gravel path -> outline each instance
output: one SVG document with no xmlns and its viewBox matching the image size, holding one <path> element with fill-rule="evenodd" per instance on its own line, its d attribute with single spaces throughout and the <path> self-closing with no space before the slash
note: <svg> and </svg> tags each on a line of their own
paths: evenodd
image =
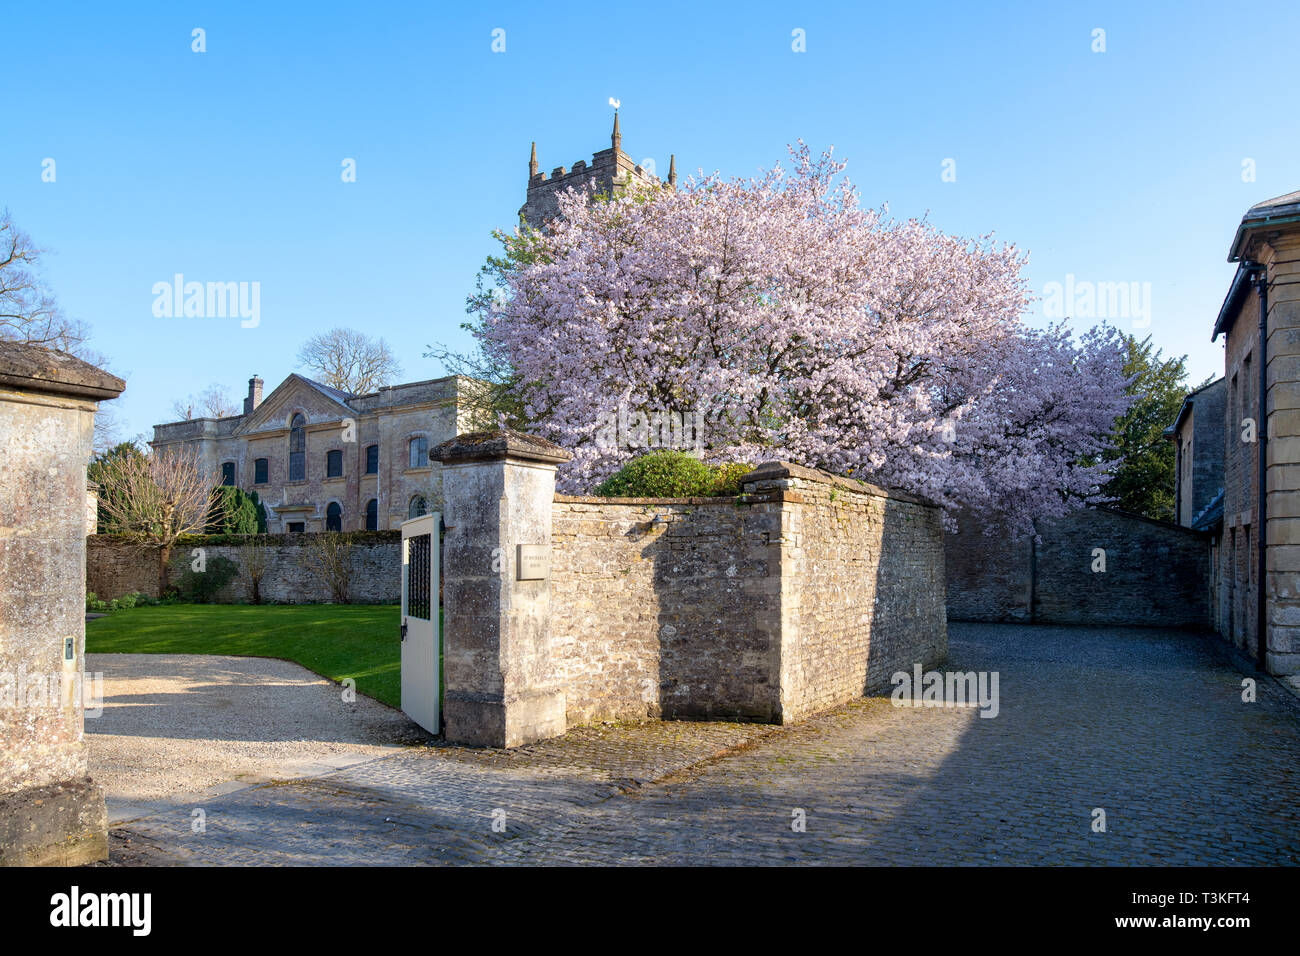
<svg viewBox="0 0 1300 956">
<path fill-rule="evenodd" d="M 86 720 L 91 776 L 104 788 L 112 822 L 192 801 L 195 796 L 228 792 L 255 783 L 314 775 L 395 752 L 400 746 L 426 742 L 427 735 L 398 711 L 358 694 L 354 703 L 344 702 L 342 688 L 294 663 L 273 659 L 202 655 L 87 654 L 87 672 L 103 674 L 103 715 Z"/>
</svg>

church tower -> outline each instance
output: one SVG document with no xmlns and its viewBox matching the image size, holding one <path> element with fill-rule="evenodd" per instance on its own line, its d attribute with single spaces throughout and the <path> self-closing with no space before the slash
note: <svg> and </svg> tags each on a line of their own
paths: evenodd
<svg viewBox="0 0 1300 956">
<path fill-rule="evenodd" d="M 529 226 L 539 229 L 558 214 L 558 193 L 571 187 L 580 190 L 588 188 L 590 183 L 595 183 L 595 192 L 610 195 L 632 183 L 661 185 L 659 178 L 639 165 L 622 150 L 619 116 L 616 110 L 610 148 L 594 153 L 590 165 L 584 160 L 576 161 L 572 168 L 556 167 L 549 176 L 538 168 L 536 142 L 532 144 L 526 200 L 518 212 Z M 667 183 L 671 188 L 676 186 L 675 155 L 671 159 Z"/>
</svg>

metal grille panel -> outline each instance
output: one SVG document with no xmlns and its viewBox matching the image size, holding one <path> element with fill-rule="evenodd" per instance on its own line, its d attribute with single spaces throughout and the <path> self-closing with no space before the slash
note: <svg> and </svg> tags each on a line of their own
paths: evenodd
<svg viewBox="0 0 1300 956">
<path fill-rule="evenodd" d="M 407 616 L 425 620 L 431 620 L 431 604 L 430 583 L 431 536 L 427 534 L 411 536 L 408 540 L 407 593 L 408 597 Z"/>
</svg>

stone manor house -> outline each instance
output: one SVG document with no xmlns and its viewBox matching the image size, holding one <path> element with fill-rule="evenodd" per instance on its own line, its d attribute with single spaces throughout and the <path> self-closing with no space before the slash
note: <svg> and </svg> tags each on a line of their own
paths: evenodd
<svg viewBox="0 0 1300 956">
<path fill-rule="evenodd" d="M 263 380 L 253 376 L 242 414 L 219 419 L 202 418 L 156 425 L 151 445 L 156 449 L 177 446 L 195 448 L 206 471 L 217 482 L 257 493 L 266 507 L 270 533 L 394 529 L 403 521 L 442 507 L 441 466 L 429 458 L 431 448 L 472 428 L 471 380 L 456 376 L 384 387 L 368 395 L 351 395 L 293 373 L 263 399 Z M 548 174 L 539 171 L 535 142 L 531 153 L 525 203 L 518 212 L 524 222 L 537 229 L 558 213 L 557 193 L 572 187 L 610 193 L 631 183 L 659 184 L 659 180 L 622 150 L 618 116 L 616 112 L 609 148 L 595 153 L 590 164 L 580 159 L 569 171 L 561 165 Z M 676 184 L 675 157 L 671 157 L 667 185 Z"/>
<path fill-rule="evenodd" d="M 1190 394 L 1166 435 L 1178 445 L 1176 502 L 1178 522 L 1208 535 L 1210 625 L 1274 674 L 1300 674 L 1300 195 L 1299 191 L 1256 204 L 1245 213 L 1234 235 L 1227 259 L 1238 268 L 1213 326 L 1211 339 L 1226 336 L 1225 377 Z"/>
<path fill-rule="evenodd" d="M 154 449 L 180 446 L 195 449 L 204 468 L 218 482 L 257 492 L 266 507 L 270 533 L 396 529 L 402 521 L 438 509 L 441 502 L 440 466 L 430 461 L 429 449 L 467 429 L 468 410 L 462 396 L 466 381 L 455 376 L 386 387 L 365 395 L 351 395 L 293 373 L 263 399 L 263 380 L 251 378 L 243 414 L 218 419 L 202 418 L 154 426 Z"/>
</svg>

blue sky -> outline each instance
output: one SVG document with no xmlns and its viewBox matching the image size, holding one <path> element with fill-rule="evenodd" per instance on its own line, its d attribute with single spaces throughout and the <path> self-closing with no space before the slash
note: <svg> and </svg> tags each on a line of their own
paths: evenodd
<svg viewBox="0 0 1300 956">
<path fill-rule="evenodd" d="M 1295 35 L 1300 8 L 1251 6 L 1249 21 L 1228 4 L 892 4 L 662 3 L 639 4 L 227 3 L 8 4 L 0 23 L 9 92 L 0 140 L 0 203 L 50 254 L 45 273 L 67 312 L 93 325 L 93 344 L 129 382 L 119 408 L 128 437 L 169 418 L 172 400 L 219 382 L 239 399 L 254 372 L 273 386 L 294 369 L 298 346 L 312 334 L 343 324 L 383 336 L 400 353 L 407 381 L 438 376 L 443 369 L 420 353 L 439 340 L 466 348 L 464 302 L 497 228 L 513 225 L 524 194 L 530 141 L 547 171 L 608 146 L 612 96 L 620 99 L 624 150 L 665 170 L 672 152 L 682 173 L 699 168 L 746 176 L 784 157 L 786 144 L 801 137 L 817 150 L 833 144 L 868 206 L 887 202 L 896 217 L 924 215 L 948 233 L 996 236 L 1030 251 L 1029 284 L 1041 295 L 1051 282 L 1126 282 L 1150 289 L 1149 331 L 1166 354 L 1187 354 L 1193 381 L 1222 370 L 1222 348 L 1208 336 L 1233 271 L 1225 259 L 1235 225 L 1250 204 L 1300 187 L 1300 129 L 1294 121 L 1297 73 L 1270 39 Z M 260 324 L 246 330 L 236 318 L 155 318 L 153 285 L 178 273 L 188 280 L 261 283 Z M 206 31 L 206 53 L 191 52 L 193 28 Z M 343 159 L 356 160 L 356 183 L 341 180 Z M 41 181 L 46 158 L 55 159 L 55 182 Z M 791 50 L 795 29 L 804 30 L 806 53 Z M 505 53 L 491 50 L 497 28 L 505 30 Z M 955 182 L 942 179 L 946 159 L 955 160 Z M 1093 52 L 1098 28 L 1105 30 L 1105 52 Z M 1245 160 L 1254 162 L 1255 181 L 1242 181 Z M 1131 330 L 1137 314 L 1112 320 Z"/>
</svg>

